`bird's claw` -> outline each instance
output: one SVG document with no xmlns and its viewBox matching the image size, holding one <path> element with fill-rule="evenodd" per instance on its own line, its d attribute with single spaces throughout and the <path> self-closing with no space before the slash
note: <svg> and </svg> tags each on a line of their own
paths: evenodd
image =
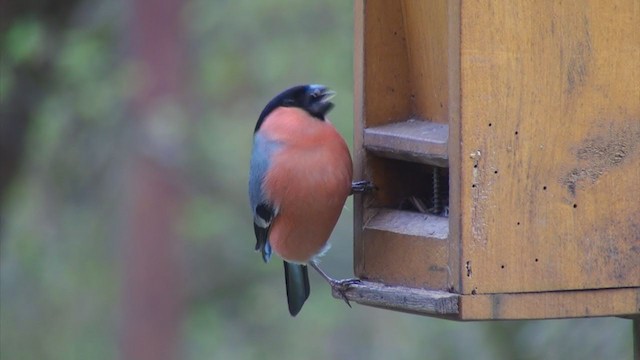
<svg viewBox="0 0 640 360">
<path fill-rule="evenodd" d="M 359 284 L 361 283 L 361 280 L 354 278 L 353 279 L 335 280 L 330 283 L 331 288 L 340 295 L 340 296 L 351 309 L 351 305 L 346 295 L 346 291 L 350 289 L 352 285 Z"/>
<path fill-rule="evenodd" d="M 369 192 L 376 189 L 372 182 L 365 180 L 361 180 L 363 181 L 356 181 L 352 182 L 351 191 L 352 194 L 359 193 L 364 193 Z"/>
</svg>

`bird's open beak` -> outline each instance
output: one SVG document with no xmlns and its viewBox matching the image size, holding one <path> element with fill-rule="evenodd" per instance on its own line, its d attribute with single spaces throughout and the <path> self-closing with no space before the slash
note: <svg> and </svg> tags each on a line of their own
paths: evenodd
<svg viewBox="0 0 640 360">
<path fill-rule="evenodd" d="M 310 105 L 310 109 L 311 113 L 320 118 L 324 118 L 329 111 L 335 106 L 330 100 L 337 94 L 335 92 L 326 88 L 322 87 L 319 94 L 320 96 L 316 98 L 314 103 Z"/>
<path fill-rule="evenodd" d="M 324 103 L 326 103 L 330 101 L 336 94 L 336 92 L 328 89 L 324 91 L 323 91 L 321 100 L 320 101 Z"/>
</svg>

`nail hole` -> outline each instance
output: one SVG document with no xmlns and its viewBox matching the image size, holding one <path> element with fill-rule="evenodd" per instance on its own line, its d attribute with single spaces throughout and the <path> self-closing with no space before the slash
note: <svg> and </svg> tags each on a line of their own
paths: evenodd
<svg viewBox="0 0 640 360">
<path fill-rule="evenodd" d="M 474 166 L 472 167 L 477 168 L 478 166 L 478 164 L 474 164 Z"/>
<path fill-rule="evenodd" d="M 573 208 L 577 208 L 577 204 L 573 204 Z"/>
<path fill-rule="evenodd" d="M 471 292 L 472 295 L 476 295 L 477 293 L 477 291 L 475 287 Z"/>
<path fill-rule="evenodd" d="M 489 123 L 488 126 L 491 127 L 492 125 L 492 123 Z"/>
<path fill-rule="evenodd" d="M 496 170 L 495 169 L 494 174 L 497 174 L 498 172 L 498 170 Z"/>
<path fill-rule="evenodd" d="M 535 258 L 535 262 L 538 262 L 540 260 L 537 258 Z"/>
<path fill-rule="evenodd" d="M 543 186 L 543 190 L 547 190 L 547 186 Z"/>
<path fill-rule="evenodd" d="M 472 184 L 472 188 L 475 188 L 476 186 L 476 184 Z"/>
<path fill-rule="evenodd" d="M 520 133 L 517 131 L 515 131 L 515 135 L 518 135 Z"/>
<path fill-rule="evenodd" d="M 501 269 L 504 269 L 505 267 L 505 265 L 501 265 Z"/>
<path fill-rule="evenodd" d="M 520 224 L 520 222 L 517 222 L 518 227 Z"/>
</svg>

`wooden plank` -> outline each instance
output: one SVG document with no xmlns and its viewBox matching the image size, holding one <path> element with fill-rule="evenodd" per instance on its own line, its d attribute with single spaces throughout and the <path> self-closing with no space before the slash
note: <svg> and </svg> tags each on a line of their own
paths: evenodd
<svg viewBox="0 0 640 360">
<path fill-rule="evenodd" d="M 356 0 L 354 8 L 355 15 L 354 32 L 355 36 L 354 59 L 355 94 L 354 99 L 354 156 L 355 160 L 354 175 L 361 179 L 367 179 L 373 181 L 379 189 L 375 194 L 367 194 L 355 197 L 354 208 L 354 269 L 356 274 L 362 273 L 364 266 L 364 246 L 362 225 L 368 215 L 367 209 L 375 205 L 379 206 L 391 204 L 398 199 L 399 192 L 393 188 L 393 180 L 382 175 L 390 164 L 365 153 L 363 141 L 364 129 L 410 118 L 412 114 L 411 108 L 406 48 L 401 4 L 397 2 Z"/>
<path fill-rule="evenodd" d="M 412 0 L 401 1 L 407 47 L 407 55 L 410 89 L 410 95 L 413 114 L 430 121 L 446 124 L 449 122 L 448 79 L 448 70 L 449 66 L 448 55 L 448 20 L 448 0 L 417 1 Z"/>
<path fill-rule="evenodd" d="M 415 313 L 425 315 L 458 315 L 458 299 L 459 295 L 441 291 L 435 291 L 397 286 L 389 286 L 378 283 L 363 281 L 362 283 L 353 285 L 345 293 L 346 297 L 351 301 L 364 305 L 372 306 Z M 342 295 L 335 291 L 331 294 L 337 299 L 342 299 Z"/>
<path fill-rule="evenodd" d="M 364 117 L 364 4 L 364 0 L 356 0 L 354 3 L 354 106 L 353 157 L 354 171 L 353 175 L 356 180 L 366 179 L 365 172 L 365 163 L 366 155 L 363 143 Z M 362 273 L 363 269 L 363 249 L 362 228 L 366 198 L 371 196 L 366 194 L 353 196 L 353 217 L 354 227 L 353 268 L 354 274 Z"/>
<path fill-rule="evenodd" d="M 363 17 L 362 21 L 363 33 L 363 49 L 364 53 L 362 73 L 365 96 L 362 100 L 364 104 L 364 120 L 367 127 L 379 125 L 410 118 L 412 114 L 410 96 L 409 68 L 407 64 L 407 54 L 401 2 L 392 1 L 367 1 L 362 5 Z"/>
<path fill-rule="evenodd" d="M 360 278 L 378 281 L 391 285 L 401 285 L 419 288 L 424 288 L 442 290 L 449 290 L 451 286 L 450 273 L 447 261 L 448 250 L 446 241 L 438 239 L 429 239 L 408 235 L 387 233 L 379 231 L 365 230 L 363 234 L 365 238 L 362 273 L 355 274 Z"/>
<path fill-rule="evenodd" d="M 376 214 L 365 224 L 365 229 L 384 231 L 396 234 L 402 234 L 428 238 L 446 240 L 448 236 L 448 218 L 439 216 L 408 211 L 404 211 L 384 209 L 376 209 Z"/>
<path fill-rule="evenodd" d="M 498 320 L 531 319 L 566 318 L 581 317 L 620 316 L 640 313 L 640 288 L 630 288 L 570 291 L 529 293 L 476 295 L 463 295 L 460 299 L 460 320 Z"/>
<path fill-rule="evenodd" d="M 361 271 L 355 274 L 360 278 L 378 281 L 390 285 L 400 285 L 441 290 L 448 290 L 451 286 L 451 273 L 448 264 L 448 246 L 447 242 L 448 228 L 448 219 L 432 215 L 402 211 L 375 209 L 376 213 L 365 225 L 363 232 L 363 254 Z"/>
<path fill-rule="evenodd" d="M 629 287 L 640 287 L 640 147 L 640 13 L 637 0 L 562 2 L 545 2 L 522 0 L 497 2 L 483 0 L 461 3 L 461 140 L 460 207 L 462 256 L 459 268 L 462 273 L 461 292 L 482 294 Z M 521 308 L 526 314 L 538 310 Z M 619 307 L 611 307 L 612 314 L 619 312 Z"/>
<path fill-rule="evenodd" d="M 366 149 L 380 156 L 408 161 L 434 165 L 444 167 L 448 167 L 447 153 L 448 127 L 447 125 L 412 119 L 407 121 L 389 124 L 377 127 L 368 128 L 364 130 L 364 145 Z"/>
<path fill-rule="evenodd" d="M 446 316 L 451 319 L 467 321 L 484 320 L 524 320 L 539 319 L 614 316 L 632 317 L 640 312 L 640 288 L 628 288 L 530 293 L 476 295 L 461 295 L 444 291 L 436 291 L 400 286 L 391 286 L 379 282 L 363 281 L 358 284 L 352 285 L 345 293 L 348 300 L 359 304 L 430 316 Z M 337 299 L 342 299 L 341 295 L 335 291 L 331 294 Z"/>
<path fill-rule="evenodd" d="M 462 224 L 461 201 L 461 173 L 463 164 L 460 144 L 464 141 L 461 136 L 461 101 L 460 86 L 461 82 L 460 73 L 460 50 L 461 46 L 460 39 L 461 19 L 460 0 L 449 0 L 447 14 L 448 29 L 447 33 L 448 73 L 448 111 L 449 133 L 448 149 L 449 171 L 449 238 L 448 242 L 449 250 L 449 264 L 451 271 L 451 282 L 453 291 L 461 294 L 462 272 L 461 260 L 462 254 L 461 246 L 462 242 L 461 228 Z"/>
</svg>

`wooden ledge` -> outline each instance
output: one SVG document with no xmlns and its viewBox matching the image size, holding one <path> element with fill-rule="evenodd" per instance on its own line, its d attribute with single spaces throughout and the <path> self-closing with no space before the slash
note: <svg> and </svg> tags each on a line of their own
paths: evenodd
<svg viewBox="0 0 640 360">
<path fill-rule="evenodd" d="M 640 288 L 636 287 L 629 288 L 601 289 L 521 293 L 465 295 L 461 296 L 460 315 L 460 320 L 515 320 L 567 318 L 613 316 L 622 316 L 640 313 Z"/>
<path fill-rule="evenodd" d="M 407 121 L 376 127 L 368 128 L 364 130 L 364 147 L 368 150 L 380 156 L 390 158 L 433 165 L 443 167 L 448 167 L 448 125 L 419 120 L 412 119 Z"/>
<path fill-rule="evenodd" d="M 364 305 L 429 316 L 441 317 L 465 321 L 488 320 L 519 320 L 614 316 L 634 318 L 640 314 L 640 288 L 636 287 L 629 288 L 561 291 L 526 293 L 496 294 L 462 295 L 453 293 L 400 286 L 389 286 L 377 282 L 363 281 L 350 287 L 345 294 L 349 301 Z M 332 294 L 335 299 L 343 299 L 335 290 Z"/>
<path fill-rule="evenodd" d="M 445 217 L 408 211 L 384 209 L 375 209 L 376 213 L 364 226 L 365 229 L 384 231 L 399 234 L 418 236 L 427 238 L 447 240 L 449 232 L 449 219 Z"/>
<path fill-rule="evenodd" d="M 351 301 L 364 305 L 379 307 L 396 310 L 434 316 L 458 315 L 458 303 L 459 295 L 442 291 L 436 291 L 398 286 L 388 286 L 380 283 L 365 281 L 361 283 L 352 285 L 345 293 L 346 297 Z M 341 295 L 334 291 L 332 295 L 337 299 L 342 299 Z"/>
</svg>

